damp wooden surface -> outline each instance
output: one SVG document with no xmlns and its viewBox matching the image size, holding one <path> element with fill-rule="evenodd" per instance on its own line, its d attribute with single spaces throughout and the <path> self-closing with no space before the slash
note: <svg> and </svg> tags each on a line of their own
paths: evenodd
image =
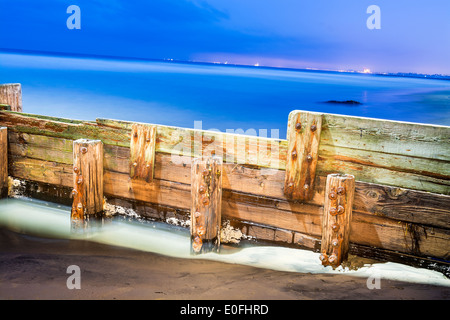
<svg viewBox="0 0 450 320">
<path fill-rule="evenodd" d="M 380 184 L 450 195 L 450 127 L 407 123 L 324 114 L 316 173 L 323 176 L 332 173 L 344 173 L 354 175 L 357 181 Z M 285 170 L 286 166 L 287 141 L 283 140 L 206 131 L 201 131 L 201 146 L 193 147 L 197 130 L 156 125 L 156 152 L 189 157 L 199 155 L 201 151 L 209 153 L 214 149 L 216 155 L 223 155 L 226 163 L 244 164 L 255 167 Z M 99 119 L 95 122 L 80 121 L 22 114 L 0 110 L 0 124 L 18 132 L 75 140 L 80 138 L 101 139 L 105 145 L 130 146 L 130 134 L 132 123 L 122 121 Z"/>
<path fill-rule="evenodd" d="M 18 112 L 22 112 L 23 109 L 22 104 L 22 89 L 21 84 L 17 83 L 13 83 L 15 84 L 0 84 L 0 104 L 6 105 L 10 106 L 9 110 Z"/>
<path fill-rule="evenodd" d="M 223 164 L 223 217 L 242 224 L 244 233 L 271 240 L 316 248 L 322 232 L 322 217 L 326 174 L 333 171 L 355 172 L 356 185 L 350 242 L 355 245 L 370 246 L 424 257 L 429 256 L 448 259 L 450 214 L 450 199 L 448 187 L 448 138 L 448 127 L 439 127 L 411 124 L 401 124 L 413 131 L 413 140 L 406 143 L 431 144 L 430 155 L 419 154 L 416 150 L 414 156 L 408 155 L 402 140 L 408 134 L 396 135 L 400 140 L 396 151 L 391 146 L 388 152 L 399 152 L 395 155 L 379 151 L 379 143 L 389 146 L 386 130 L 390 128 L 386 124 L 378 131 L 363 130 L 363 135 L 381 135 L 382 139 L 366 150 L 357 149 L 363 147 L 358 140 L 353 146 L 330 140 L 330 133 L 343 131 L 344 122 L 329 120 L 341 117 L 325 115 L 322 129 L 314 193 L 311 200 L 304 204 L 291 201 L 284 196 L 285 166 L 287 141 L 207 132 L 203 132 L 201 148 L 208 150 L 217 137 L 233 138 L 236 143 L 240 139 L 242 150 L 261 165 L 227 162 Z M 10 112 L 0 112 L 0 125 L 9 127 L 9 144 L 10 176 L 65 187 L 72 186 L 72 141 L 79 138 L 98 138 L 104 142 L 104 169 L 105 195 L 110 198 L 128 199 L 181 210 L 190 210 L 190 173 L 193 150 L 182 149 L 194 141 L 195 130 L 161 126 L 156 126 L 155 165 L 154 182 L 134 181 L 130 178 L 130 136 L 132 123 L 104 120 L 90 122 L 29 115 Z M 280 149 L 279 164 L 271 169 L 271 152 L 254 152 L 254 146 L 258 146 L 263 140 Z M 432 139 L 417 134 L 420 129 L 424 133 L 437 135 Z M 238 155 L 239 149 L 227 149 L 227 153 Z M 409 189 L 403 185 L 413 185 L 417 182 L 421 187 Z M 442 192 L 423 192 L 424 189 L 433 190 L 438 189 Z M 173 155 L 171 151 L 176 146 L 177 153 Z M 412 168 L 411 164 L 418 164 L 419 168 Z M 389 164 L 391 156 L 395 166 Z M 264 161 L 270 165 L 263 167 Z"/>
</svg>

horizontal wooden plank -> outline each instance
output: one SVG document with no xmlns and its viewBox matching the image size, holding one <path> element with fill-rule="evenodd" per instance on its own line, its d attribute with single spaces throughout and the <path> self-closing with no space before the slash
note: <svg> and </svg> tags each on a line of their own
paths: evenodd
<svg viewBox="0 0 450 320">
<path fill-rule="evenodd" d="M 356 182 L 356 190 L 354 208 L 363 213 L 386 217 L 403 221 L 445 228 L 450 225 L 450 196 L 366 183 Z M 256 168 L 234 164 L 224 164 L 223 186 L 225 190 L 253 194 L 261 199 L 265 198 L 280 199 L 277 203 L 278 208 L 289 211 L 305 212 L 306 204 L 287 201 L 283 191 L 284 177 L 284 171 L 269 169 L 260 170 Z M 72 141 L 63 139 L 20 133 L 9 133 L 10 153 L 16 156 L 22 156 L 34 159 L 67 164 L 72 164 Z M 155 175 L 156 179 L 176 182 L 190 185 L 190 157 L 181 157 L 158 153 L 156 154 Z M 129 148 L 104 145 L 104 170 L 127 174 L 129 170 L 129 160 L 130 152 Z M 323 202 L 325 177 L 317 177 L 314 198 L 307 204 L 321 206 Z"/>
<path fill-rule="evenodd" d="M 325 114 L 321 137 L 317 170 L 319 175 L 326 175 L 333 172 L 352 174 L 357 181 L 382 184 L 443 194 L 450 194 L 450 127 L 415 124 Z M 228 163 L 245 164 L 262 168 L 285 169 L 286 161 L 287 141 L 283 140 L 180 128 L 157 125 L 156 152 L 193 157 L 201 152 L 211 153 L 214 149 L 215 154 L 224 156 L 224 161 Z M 16 131 L 75 140 L 80 138 L 101 139 L 105 144 L 129 147 L 131 122 L 98 119 L 96 123 L 70 120 L 0 111 L 0 124 L 5 125 Z"/>
</svg>

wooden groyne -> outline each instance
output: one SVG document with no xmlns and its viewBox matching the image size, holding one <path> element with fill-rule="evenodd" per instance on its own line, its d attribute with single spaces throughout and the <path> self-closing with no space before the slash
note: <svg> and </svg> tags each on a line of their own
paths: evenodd
<svg viewBox="0 0 450 320">
<path fill-rule="evenodd" d="M 348 252 L 393 261 L 421 260 L 450 266 L 450 127 L 300 111 L 296 110 L 289 115 L 287 140 L 106 119 L 83 121 L 28 114 L 0 107 L 0 127 L 7 127 L 8 176 L 24 181 L 24 187 L 30 196 L 73 205 L 75 149 L 74 142 L 80 139 L 97 140 L 102 143 L 103 155 L 101 160 L 103 192 L 107 203 L 132 209 L 141 216 L 164 221 L 171 218 L 190 222 L 193 205 L 192 164 L 195 159 L 214 155 L 222 160 L 220 188 L 221 193 L 220 206 L 222 225 L 226 222 L 246 238 L 270 241 L 279 245 L 294 246 L 322 252 L 327 264 L 333 252 L 343 258 Z M 353 182 L 347 187 L 327 178 L 329 174 L 351 177 Z M 199 208 L 199 214 L 212 210 Z M 334 223 L 340 220 L 338 232 Z M 340 187 L 347 188 L 343 194 Z"/>
</svg>

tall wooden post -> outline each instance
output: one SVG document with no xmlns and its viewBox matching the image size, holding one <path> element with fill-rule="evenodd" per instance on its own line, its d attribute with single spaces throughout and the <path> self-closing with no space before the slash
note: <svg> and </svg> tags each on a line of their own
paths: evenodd
<svg viewBox="0 0 450 320">
<path fill-rule="evenodd" d="M 191 253 L 195 254 L 212 251 L 219 251 L 220 247 L 221 211 L 222 195 L 222 158 L 215 156 L 199 158 L 193 159 L 191 170 L 191 194 L 192 198 L 191 217 Z"/>
<path fill-rule="evenodd" d="M 21 84 L 17 83 L 15 84 L 6 84 L 0 85 L 0 104 L 6 104 L 10 106 L 11 106 L 11 111 L 22 112 L 23 108 L 22 107 L 22 91 Z"/>
<path fill-rule="evenodd" d="M 7 147 L 8 143 L 7 138 L 7 128 L 5 127 L 1 127 L 0 130 L 0 198 L 6 197 L 8 193 L 8 156 Z"/>
<path fill-rule="evenodd" d="M 73 175 L 74 181 L 72 213 L 71 212 L 72 224 L 74 227 L 85 226 L 84 221 L 90 216 L 97 215 L 103 211 L 103 143 L 99 140 L 90 140 L 80 139 L 73 142 Z"/>
<path fill-rule="evenodd" d="M 324 266 L 329 265 L 336 267 L 346 260 L 348 256 L 349 247 L 350 225 L 351 219 L 355 185 L 355 181 L 354 176 L 350 175 L 334 174 L 327 175 L 322 228 L 321 254 L 320 259 Z"/>
<path fill-rule="evenodd" d="M 289 115 L 287 133 L 288 146 L 286 160 L 286 167 L 284 192 L 287 198 L 291 200 L 295 200 L 306 201 L 311 200 L 314 194 L 314 186 L 316 170 L 317 165 L 322 124 L 322 114 L 298 111 L 292 111 Z"/>
</svg>

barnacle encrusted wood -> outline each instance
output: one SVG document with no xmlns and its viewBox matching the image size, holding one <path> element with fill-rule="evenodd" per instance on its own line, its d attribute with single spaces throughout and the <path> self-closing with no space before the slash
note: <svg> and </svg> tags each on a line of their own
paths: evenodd
<svg viewBox="0 0 450 320">
<path fill-rule="evenodd" d="M 206 157 L 193 159 L 191 167 L 191 195 L 192 199 L 191 216 L 191 253 L 197 253 L 215 251 L 219 251 L 220 243 L 221 210 L 222 204 L 222 159 L 216 156 Z"/>
<path fill-rule="evenodd" d="M 130 146 L 130 176 L 134 179 L 140 179 L 149 182 L 153 181 L 154 173 L 155 152 L 156 132 L 156 127 L 151 125 L 133 124 L 132 126 Z"/>
<path fill-rule="evenodd" d="M 322 224 L 321 259 L 323 265 L 330 265 L 334 267 L 338 266 L 347 259 L 349 250 L 350 228 L 350 224 L 352 217 L 352 213 L 355 184 L 355 180 L 352 175 L 330 174 L 327 177 L 324 201 L 324 207 Z"/>
</svg>

